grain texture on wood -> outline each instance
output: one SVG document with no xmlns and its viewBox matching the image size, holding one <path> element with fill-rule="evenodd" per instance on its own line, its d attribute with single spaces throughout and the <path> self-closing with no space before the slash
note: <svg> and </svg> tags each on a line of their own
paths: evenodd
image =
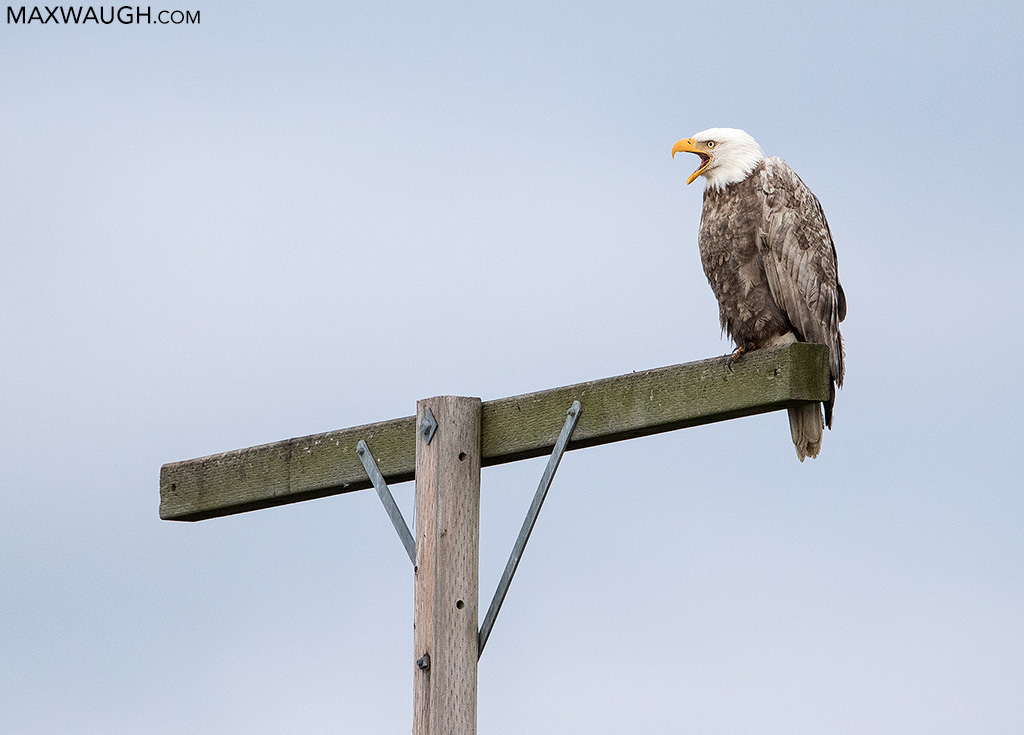
<svg viewBox="0 0 1024 735">
<path fill-rule="evenodd" d="M 776 349 L 752 352 L 729 368 L 724 357 L 644 371 L 482 403 L 482 465 L 486 466 L 550 454 L 572 400 L 580 400 L 584 410 L 567 449 L 571 450 L 826 400 L 829 392 L 828 347 L 799 343 Z M 415 466 L 415 417 L 402 418 L 164 465 L 161 471 L 161 518 L 172 520 L 199 520 L 372 487 L 356 454 L 357 441 L 365 439 L 389 485 L 413 479 Z"/>
<path fill-rule="evenodd" d="M 416 433 L 416 555 L 414 601 L 414 682 L 414 712 L 413 735 L 476 735 L 478 635 L 478 565 L 479 531 L 481 403 L 477 398 L 445 396 L 418 401 L 418 421 L 429 407 L 437 421 L 437 430 L 428 444 L 421 431 Z"/>
</svg>

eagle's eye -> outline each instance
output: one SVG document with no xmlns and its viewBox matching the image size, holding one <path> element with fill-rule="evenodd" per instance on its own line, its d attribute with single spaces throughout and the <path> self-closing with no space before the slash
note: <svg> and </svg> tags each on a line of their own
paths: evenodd
<svg viewBox="0 0 1024 735">
<path fill-rule="evenodd" d="M 706 146 L 709 148 L 713 148 L 716 146 L 716 142 L 712 140 L 711 141 L 707 141 Z"/>
</svg>

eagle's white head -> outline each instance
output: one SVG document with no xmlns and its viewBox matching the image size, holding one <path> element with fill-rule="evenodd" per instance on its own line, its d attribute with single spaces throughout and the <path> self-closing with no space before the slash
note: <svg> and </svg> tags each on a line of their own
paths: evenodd
<svg viewBox="0 0 1024 735">
<path fill-rule="evenodd" d="M 706 180 L 706 187 L 720 189 L 729 184 L 744 180 L 759 162 L 764 159 L 764 153 L 756 141 L 748 134 L 742 130 L 731 128 L 712 128 L 696 134 L 692 137 L 676 142 L 672 150 L 672 157 L 678 152 L 688 152 L 697 154 L 701 159 L 701 166 L 687 179 L 687 184 L 691 183 L 699 176 L 703 175 Z"/>
</svg>

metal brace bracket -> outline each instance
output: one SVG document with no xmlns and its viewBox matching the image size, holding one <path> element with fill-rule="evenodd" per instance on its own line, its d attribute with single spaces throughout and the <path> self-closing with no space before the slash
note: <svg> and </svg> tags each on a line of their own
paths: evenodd
<svg viewBox="0 0 1024 735">
<path fill-rule="evenodd" d="M 371 453 L 365 441 L 361 440 L 357 444 L 357 453 L 393 525 L 401 540 L 414 567 L 416 563 L 415 550 L 415 541 L 404 518 Z"/>
<path fill-rule="evenodd" d="M 428 407 L 420 424 L 419 429 L 427 445 L 429 445 L 437 429 L 438 424 L 430 408 Z"/>
<path fill-rule="evenodd" d="M 530 536 L 549 488 L 580 414 L 582 405 L 576 399 L 567 413 L 567 417 L 545 469 L 534 497 L 491 602 L 479 632 L 478 658 L 481 656 Z"/>
</svg>

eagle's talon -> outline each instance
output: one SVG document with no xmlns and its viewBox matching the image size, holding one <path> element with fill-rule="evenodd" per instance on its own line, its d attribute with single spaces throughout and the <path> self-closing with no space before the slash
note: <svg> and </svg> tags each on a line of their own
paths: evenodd
<svg viewBox="0 0 1024 735">
<path fill-rule="evenodd" d="M 733 367 L 734 363 L 739 362 L 742 357 L 749 351 L 756 350 L 756 346 L 753 342 L 749 342 L 744 345 L 739 346 L 729 355 L 726 362 L 726 366 L 729 372 L 733 372 Z"/>
</svg>

